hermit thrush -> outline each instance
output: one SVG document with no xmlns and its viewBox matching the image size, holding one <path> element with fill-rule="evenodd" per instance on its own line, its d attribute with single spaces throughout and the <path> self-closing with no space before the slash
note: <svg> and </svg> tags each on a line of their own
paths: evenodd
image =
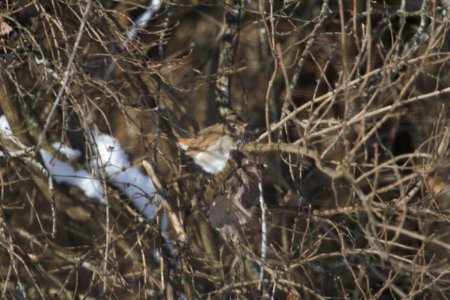
<svg viewBox="0 0 450 300">
<path fill-rule="evenodd" d="M 216 124 L 202 129 L 193 139 L 178 138 L 178 144 L 182 149 L 186 150 L 186 154 L 193 158 L 194 162 L 206 172 L 212 174 L 217 174 L 225 167 L 230 156 L 230 151 L 237 149 L 238 143 L 240 142 L 239 133 L 241 129 L 236 127 L 235 125 L 220 124 Z M 245 127 L 245 125 L 241 125 L 240 127 Z"/>
</svg>

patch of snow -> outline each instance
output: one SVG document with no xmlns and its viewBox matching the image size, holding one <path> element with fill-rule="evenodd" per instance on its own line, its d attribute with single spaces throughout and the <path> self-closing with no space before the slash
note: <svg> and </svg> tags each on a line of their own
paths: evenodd
<svg viewBox="0 0 450 300">
<path fill-rule="evenodd" d="M 6 116 L 2 115 L 0 117 L 0 130 L 3 130 L 6 134 L 11 135 L 12 135 L 12 132 L 9 126 L 9 124 L 6 118 Z"/>
<path fill-rule="evenodd" d="M 96 174 L 89 174 L 87 170 L 83 169 L 77 170 L 71 165 L 56 158 L 49 152 L 43 149 L 39 150 L 45 166 L 48 170 L 54 180 L 58 183 L 65 183 L 80 188 L 87 197 L 95 199 L 102 203 L 105 203 L 105 193 L 102 183 L 97 175 L 103 170 L 108 180 L 128 197 L 129 197 L 136 208 L 147 218 L 151 218 L 156 215 L 157 207 L 156 203 L 151 203 L 150 199 L 157 198 L 155 188 L 151 179 L 138 168 L 130 165 L 127 154 L 123 149 L 118 140 L 106 134 L 100 133 L 96 134 L 93 130 L 93 137 L 96 144 L 98 157 L 90 163 Z M 58 151 L 66 155 L 71 160 L 77 160 L 81 154 L 80 150 L 72 149 L 66 145 L 56 142 L 52 146 Z M 12 135 L 7 119 L 3 114 L 0 118 L 0 129 L 6 133 Z M 167 219 L 163 219 L 162 227 L 168 227 Z"/>
<path fill-rule="evenodd" d="M 149 198 L 155 196 L 156 190 L 150 178 L 146 175 L 142 173 L 140 169 L 134 166 L 130 166 L 127 153 L 123 149 L 118 140 L 106 134 L 93 132 L 93 136 L 97 145 L 98 157 L 100 161 L 93 161 L 92 166 L 98 170 L 103 169 L 107 177 L 112 183 L 115 186 L 131 199 L 136 208 L 147 218 L 155 217 L 157 208 L 155 204 L 149 203 Z"/>
<path fill-rule="evenodd" d="M 104 192 L 103 187 L 100 181 L 95 177 L 90 175 L 87 171 L 83 169 L 79 170 L 75 170 L 71 165 L 54 158 L 52 154 L 46 151 L 41 149 L 39 152 L 43 160 L 45 166 L 51 175 L 54 180 L 58 183 L 66 183 L 70 185 L 75 186 L 81 189 L 87 197 L 95 199 L 101 202 L 101 203 L 105 203 L 104 196 Z"/>
<path fill-rule="evenodd" d="M 82 152 L 76 149 L 73 149 L 59 142 L 56 142 L 52 144 L 52 147 L 59 152 L 63 154 L 68 158 L 71 160 L 76 160 L 81 156 Z"/>
</svg>

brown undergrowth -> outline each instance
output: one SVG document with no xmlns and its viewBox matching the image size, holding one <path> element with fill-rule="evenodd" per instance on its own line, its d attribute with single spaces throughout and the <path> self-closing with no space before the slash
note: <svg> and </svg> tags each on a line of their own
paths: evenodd
<svg viewBox="0 0 450 300">
<path fill-rule="evenodd" d="M 0 113 L 7 119 L 13 135 L 0 134 L 0 291 L 2 298 L 119 299 L 247 299 L 254 298 L 295 299 L 445 299 L 450 297 L 450 161 L 449 138 L 450 61 L 449 16 L 444 3 L 436 0 L 388 1 L 163 1 L 156 15 L 131 38 L 126 35 L 150 1 L 8 1 L 0 3 Z M 248 125 L 249 134 L 236 159 L 214 178 L 201 170 L 175 144 L 175 137 L 193 137 L 199 129 L 221 121 L 214 99 L 217 78 L 231 77 L 231 106 Z M 146 220 L 133 206 L 130 199 L 90 163 L 97 154 L 92 132 L 103 132 L 117 138 L 133 164 L 151 177 L 159 195 L 147 198 L 159 208 L 156 217 Z M 54 181 L 43 165 L 40 149 L 47 150 L 76 169 L 83 169 L 101 178 L 106 205 L 89 198 L 81 189 Z M 234 62 L 223 66 L 220 59 L 229 22 L 224 16 L 240 7 L 239 24 L 233 38 L 238 39 Z M 81 151 L 82 156 L 71 161 L 52 147 L 56 141 Z M 262 224 L 267 243 L 263 243 Z M 257 187 L 262 182 L 262 195 Z"/>
</svg>

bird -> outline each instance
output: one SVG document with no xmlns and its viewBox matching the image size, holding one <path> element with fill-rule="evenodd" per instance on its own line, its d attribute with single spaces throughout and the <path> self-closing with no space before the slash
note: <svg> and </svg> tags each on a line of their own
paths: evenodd
<svg viewBox="0 0 450 300">
<path fill-rule="evenodd" d="M 193 159 L 194 163 L 202 168 L 207 173 L 215 175 L 221 172 L 226 165 L 232 151 L 237 149 L 240 143 L 239 132 L 243 130 L 246 124 L 238 126 L 234 124 L 217 123 L 199 131 L 194 138 L 185 138 L 177 137 L 177 143 L 180 148 L 186 151 L 185 153 Z"/>
</svg>

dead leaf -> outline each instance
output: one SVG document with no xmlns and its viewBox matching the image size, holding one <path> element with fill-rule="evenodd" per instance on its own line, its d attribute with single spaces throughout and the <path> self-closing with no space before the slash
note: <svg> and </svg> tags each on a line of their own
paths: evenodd
<svg viewBox="0 0 450 300">
<path fill-rule="evenodd" d="M 255 215 L 255 205 L 259 202 L 258 173 L 256 162 L 252 161 L 252 157 L 241 155 L 232 157 L 238 160 L 236 163 L 237 168 L 225 182 L 223 191 L 217 194 L 211 207 L 208 214 L 212 226 L 222 234 L 224 238 L 236 242 L 242 226 L 249 222 Z"/>
</svg>

